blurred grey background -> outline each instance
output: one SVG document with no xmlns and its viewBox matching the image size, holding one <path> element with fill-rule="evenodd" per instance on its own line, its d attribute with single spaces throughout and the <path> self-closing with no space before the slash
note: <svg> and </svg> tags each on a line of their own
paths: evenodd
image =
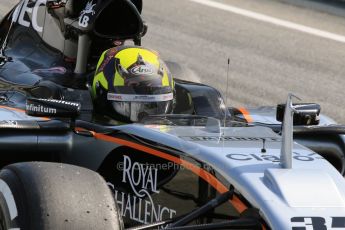
<svg viewBox="0 0 345 230">
<path fill-rule="evenodd" d="M 272 105 L 285 102 L 288 93 L 292 92 L 302 98 L 304 102 L 316 102 L 321 104 L 322 112 L 328 115 L 341 123 L 345 123 L 345 42 L 323 37 L 269 22 L 260 20 L 225 10 L 225 8 L 238 9 L 276 19 L 336 36 L 345 38 L 344 1 L 273 0 L 213 0 L 221 4 L 222 8 L 215 8 L 190 0 L 144 0 L 143 16 L 149 27 L 148 33 L 143 40 L 143 45 L 154 49 L 161 53 L 164 59 L 178 62 L 192 69 L 192 78 L 215 87 L 225 94 L 226 84 L 227 58 L 231 59 L 229 82 L 228 102 L 229 106 L 250 106 Z M 11 0 L 0 0 L 0 15 L 4 15 L 17 1 Z"/>
</svg>

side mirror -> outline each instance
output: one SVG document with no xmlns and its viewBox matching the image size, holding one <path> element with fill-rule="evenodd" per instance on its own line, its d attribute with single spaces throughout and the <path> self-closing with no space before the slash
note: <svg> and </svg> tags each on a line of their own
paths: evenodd
<svg viewBox="0 0 345 230">
<path fill-rule="evenodd" d="M 26 102 L 26 114 L 30 116 L 47 117 L 52 117 L 69 118 L 74 119 L 79 116 L 81 107 L 81 104 L 77 102 L 66 101 L 60 100 L 51 99 L 29 98 L 28 98 Z"/>
<path fill-rule="evenodd" d="M 133 2 L 128 0 L 105 0 L 97 7 L 100 7 L 94 10 L 96 11 L 95 18 L 93 23 L 93 30 L 95 35 L 100 38 L 110 39 L 117 40 L 121 40 L 134 39 L 140 37 L 143 31 L 143 21 L 139 11 L 137 7 L 140 7 L 140 1 L 137 0 Z"/>
<path fill-rule="evenodd" d="M 320 105 L 315 103 L 295 103 L 297 104 L 293 104 L 294 108 L 299 112 L 295 113 L 293 119 L 294 125 L 318 125 L 320 121 L 319 118 L 320 113 L 321 109 Z M 283 122 L 285 110 L 285 104 L 280 104 L 277 106 L 277 110 L 276 117 L 277 121 Z"/>
</svg>

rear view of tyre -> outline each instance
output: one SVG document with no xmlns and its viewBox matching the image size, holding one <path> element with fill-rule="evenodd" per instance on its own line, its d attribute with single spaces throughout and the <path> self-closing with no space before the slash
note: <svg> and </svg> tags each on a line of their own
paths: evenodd
<svg viewBox="0 0 345 230">
<path fill-rule="evenodd" d="M 24 230 L 65 229 L 115 229 L 113 230 L 123 229 L 121 217 L 118 213 L 110 191 L 104 180 L 96 173 L 87 169 L 69 165 L 52 163 L 20 163 L 11 165 L 4 168 L 0 173 L 0 229 Z"/>
</svg>

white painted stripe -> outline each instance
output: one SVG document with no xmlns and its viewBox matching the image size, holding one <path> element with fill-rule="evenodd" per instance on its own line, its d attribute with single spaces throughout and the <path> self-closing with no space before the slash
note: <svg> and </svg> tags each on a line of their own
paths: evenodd
<svg viewBox="0 0 345 230">
<path fill-rule="evenodd" d="M 190 1 L 211 7 L 223 10 L 254 19 L 265 22 L 302 32 L 320 37 L 340 42 L 345 43 L 345 36 L 317 29 L 299 24 L 284 20 L 283 20 L 262 14 L 247 10 L 221 3 L 210 0 L 188 0 Z"/>
<path fill-rule="evenodd" d="M 15 201 L 12 193 L 9 187 L 6 182 L 0 179 L 0 191 L 3 195 L 5 199 L 6 203 L 8 207 L 11 219 L 12 221 L 16 216 L 17 218 L 18 213 Z"/>
</svg>

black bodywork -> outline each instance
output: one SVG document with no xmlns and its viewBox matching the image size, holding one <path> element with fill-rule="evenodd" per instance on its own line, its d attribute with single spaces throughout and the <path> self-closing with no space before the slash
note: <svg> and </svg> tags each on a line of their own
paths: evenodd
<svg viewBox="0 0 345 230">
<path fill-rule="evenodd" d="M 55 120 L 47 119 L 39 121 L 0 121 L 0 152 L 5 154 L 0 163 L 1 167 L 15 162 L 32 161 L 60 162 L 83 166 L 98 172 L 109 182 L 123 216 L 131 216 L 125 219 L 126 226 L 151 223 L 164 220 L 170 220 L 176 217 L 176 213 L 187 214 L 216 196 L 217 192 L 199 177 L 179 168 L 177 164 L 162 158 L 156 157 L 130 145 L 116 144 L 95 138 L 95 133 L 144 146 L 150 146 L 154 149 L 160 149 L 157 143 L 150 143 L 135 136 L 92 123 L 96 119 L 88 86 L 94 73 L 98 59 L 103 51 L 126 40 L 132 40 L 135 44 L 140 45 L 140 38 L 145 34 L 145 26 L 140 16 L 142 5 L 141 1 L 116 0 L 118 1 L 74 1 L 73 10 L 63 14 L 58 11 L 62 6 L 59 1 L 54 5 L 36 5 L 34 1 L 22 1 L 2 20 L 0 28 L 1 43 L 5 47 L 1 50 L 0 65 L 0 106 L 18 111 L 25 111 L 28 98 L 39 98 L 81 102 L 80 114 L 73 122 L 68 118 Z M 203 116 L 224 117 L 227 111 L 219 109 L 222 101 L 218 91 L 205 85 L 180 80 L 176 80 L 176 99 L 175 114 L 196 114 Z M 133 195 L 133 190 L 126 183 L 122 183 L 123 168 L 115 168 L 116 164 L 128 159 L 139 165 L 167 165 L 167 169 L 148 168 L 151 178 L 137 176 L 142 181 L 134 188 L 146 187 L 150 193 L 138 201 Z M 45 20 L 49 16 L 59 29 L 56 35 L 62 37 L 63 50 L 45 35 L 45 24 L 41 24 L 44 32 L 39 32 L 32 26 L 33 20 L 25 10 L 40 11 L 42 7 L 46 7 Z M 91 13 L 89 26 L 85 29 L 76 24 L 87 2 L 95 3 L 95 15 Z M 78 49 L 73 49 L 73 44 L 85 46 L 88 50 L 86 60 L 80 61 L 88 63 L 82 68 L 76 71 L 78 63 Z M 130 206 L 141 206 L 151 210 L 147 216 L 130 212 L 138 208 L 129 207 L 127 202 L 131 202 Z M 228 216 L 227 212 L 236 213 L 232 208 L 226 207 L 218 207 L 220 217 Z M 181 153 L 166 149 L 160 144 L 164 150 L 179 160 Z M 198 219 L 197 223 L 209 222 L 214 218 L 210 216 L 206 218 Z M 19 15 L 16 22 L 12 22 L 17 8 Z M 82 36 L 87 36 L 89 41 L 80 43 Z M 22 21 L 30 22 L 29 26 L 21 25 L 20 16 Z M 71 46 L 71 50 L 65 50 L 66 43 Z M 150 205 L 144 198 L 150 196 Z M 109 27 L 109 22 L 113 22 L 114 26 Z M 201 167 L 200 163 L 190 160 Z"/>
</svg>

